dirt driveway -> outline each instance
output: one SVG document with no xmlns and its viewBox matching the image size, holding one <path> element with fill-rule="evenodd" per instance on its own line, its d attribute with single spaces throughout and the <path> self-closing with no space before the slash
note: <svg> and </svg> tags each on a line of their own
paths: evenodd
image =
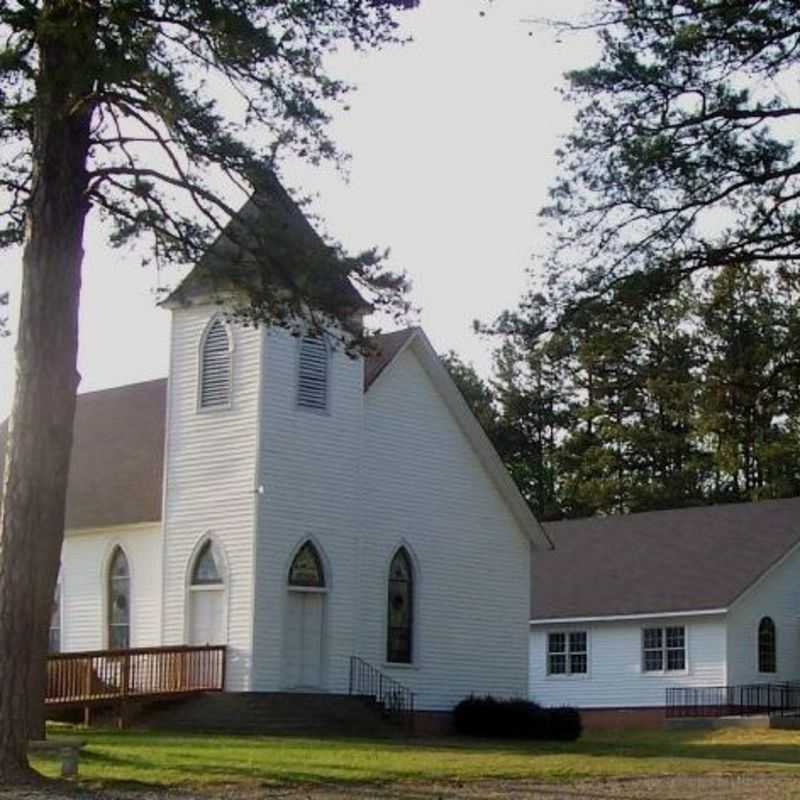
<svg viewBox="0 0 800 800">
<path fill-rule="evenodd" d="M 185 792 L 146 790 L 90 790 L 79 787 L 36 789 L 0 789 L 0 800 L 105 800 L 269 800 L 632 800 L 789 800 L 800 799 L 800 771 L 797 776 L 772 774 L 737 775 L 667 776 L 624 779 L 590 780 L 564 784 L 544 784 L 528 781 L 489 781 L 431 784 L 403 783 L 384 786 L 375 785 L 297 786 L 265 786 L 244 790 L 240 787 L 222 787 L 216 791 L 200 794 Z"/>
</svg>

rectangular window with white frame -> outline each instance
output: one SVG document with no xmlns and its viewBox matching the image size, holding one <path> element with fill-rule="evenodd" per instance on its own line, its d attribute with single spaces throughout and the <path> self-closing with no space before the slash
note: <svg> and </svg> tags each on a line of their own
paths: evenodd
<svg viewBox="0 0 800 800">
<path fill-rule="evenodd" d="M 659 672 L 682 671 L 686 670 L 686 631 L 684 626 L 667 626 L 663 627 L 648 627 L 642 629 L 642 672 Z"/>
<path fill-rule="evenodd" d="M 548 633 L 547 670 L 548 675 L 585 675 L 588 670 L 588 652 L 587 645 L 588 639 L 586 631 L 558 631 Z"/>
</svg>

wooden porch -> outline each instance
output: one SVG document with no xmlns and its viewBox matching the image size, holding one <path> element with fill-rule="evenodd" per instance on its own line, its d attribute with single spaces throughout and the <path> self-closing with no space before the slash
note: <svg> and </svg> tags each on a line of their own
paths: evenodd
<svg viewBox="0 0 800 800">
<path fill-rule="evenodd" d="M 48 708 L 89 708 L 103 706 L 123 706 L 127 703 L 172 698 L 210 692 L 222 692 L 225 682 L 225 646 L 178 646 L 116 650 L 104 650 L 53 654 L 48 657 L 46 704 Z"/>
</svg>

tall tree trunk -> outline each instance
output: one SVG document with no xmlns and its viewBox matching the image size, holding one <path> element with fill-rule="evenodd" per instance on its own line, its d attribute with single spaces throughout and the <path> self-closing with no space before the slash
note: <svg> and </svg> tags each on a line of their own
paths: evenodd
<svg viewBox="0 0 800 800">
<path fill-rule="evenodd" d="M 63 538 L 66 493 L 77 386 L 78 311 L 84 223 L 89 208 L 86 193 L 91 114 L 90 83 L 85 76 L 93 38 L 92 21 L 77 4 L 55 0 L 44 4 L 39 45 L 40 61 L 34 134 L 33 181 L 23 258 L 23 280 L 16 360 L 16 384 L 6 457 L 3 500 L 0 509 L 0 783 L 21 782 L 33 778 L 25 753 L 28 738 L 42 736 L 48 630 Z"/>
</svg>

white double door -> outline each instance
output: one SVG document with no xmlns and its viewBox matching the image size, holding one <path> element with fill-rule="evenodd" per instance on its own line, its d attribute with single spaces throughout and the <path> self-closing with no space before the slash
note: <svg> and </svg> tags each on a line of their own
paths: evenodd
<svg viewBox="0 0 800 800">
<path fill-rule="evenodd" d="M 289 590 L 287 600 L 284 633 L 284 684 L 287 689 L 321 689 L 323 684 L 324 662 L 325 592 Z"/>
</svg>

